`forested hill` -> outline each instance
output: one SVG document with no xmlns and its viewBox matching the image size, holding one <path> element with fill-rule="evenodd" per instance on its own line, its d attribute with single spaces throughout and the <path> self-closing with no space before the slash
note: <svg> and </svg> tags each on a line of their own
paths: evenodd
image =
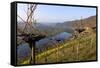
<svg viewBox="0 0 100 68">
<path fill-rule="evenodd" d="M 63 26 L 61 27 L 66 27 L 73 28 L 80 27 L 80 23 L 82 22 L 82 26 L 93 27 L 97 26 L 96 25 L 96 16 L 90 16 L 90 17 L 83 19 L 70 21 L 66 21 L 63 23 L 57 23 L 56 26 L 58 27 Z"/>
</svg>

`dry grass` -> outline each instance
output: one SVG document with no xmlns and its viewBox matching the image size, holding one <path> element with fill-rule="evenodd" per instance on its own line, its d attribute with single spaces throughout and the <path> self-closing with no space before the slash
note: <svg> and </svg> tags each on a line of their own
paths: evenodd
<svg viewBox="0 0 100 68">
<path fill-rule="evenodd" d="M 92 32 L 92 33 L 85 35 L 80 34 L 80 36 L 76 39 L 74 39 L 68 42 L 66 42 L 60 46 L 59 47 L 48 50 L 42 53 L 37 55 L 36 58 L 36 62 L 37 64 L 44 63 L 48 63 L 61 62 L 65 62 L 80 61 L 85 61 L 92 60 L 96 60 L 96 34 Z"/>
<path fill-rule="evenodd" d="M 61 45 L 55 48 L 51 49 L 50 49 L 44 52 L 40 53 L 35 56 L 36 58 L 35 57 L 36 64 L 46 63 L 50 63 L 63 62 L 68 62 L 79 61 L 83 61 L 96 60 L 96 35 L 95 31 L 91 30 L 87 30 L 87 31 L 82 32 L 84 33 L 79 34 L 78 38 L 73 39 L 69 41 L 67 41 L 61 44 L 58 45 Z M 29 64 L 29 60 L 27 60 L 22 63 L 23 64 Z M 83 34 L 86 33 L 88 34 Z"/>
</svg>

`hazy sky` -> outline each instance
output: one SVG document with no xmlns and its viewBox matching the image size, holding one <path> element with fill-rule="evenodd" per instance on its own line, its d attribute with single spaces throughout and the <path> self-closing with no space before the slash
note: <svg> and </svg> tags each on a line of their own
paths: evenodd
<svg viewBox="0 0 100 68">
<path fill-rule="evenodd" d="M 48 23 L 54 23 L 68 21 L 75 20 L 76 19 L 80 19 L 82 15 L 82 18 L 86 18 L 90 16 L 96 15 L 96 8 L 84 7 L 78 7 L 72 6 L 74 7 L 70 6 L 59 6 L 45 5 L 38 5 L 35 11 L 35 20 L 36 18 L 37 22 Z M 26 7 L 27 9 L 27 4 L 18 4 L 18 15 L 19 15 L 24 19 L 26 20 L 26 15 L 25 11 L 27 10 Z"/>
</svg>

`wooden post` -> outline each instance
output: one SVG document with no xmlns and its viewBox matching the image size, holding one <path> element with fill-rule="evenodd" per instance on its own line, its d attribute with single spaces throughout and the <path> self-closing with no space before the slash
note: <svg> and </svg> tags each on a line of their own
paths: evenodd
<svg viewBox="0 0 100 68">
<path fill-rule="evenodd" d="M 79 60 L 79 45 L 78 44 L 76 49 L 77 51 L 77 60 Z"/>
<path fill-rule="evenodd" d="M 45 48 L 45 63 L 47 63 L 47 58 L 46 47 Z"/>
<path fill-rule="evenodd" d="M 74 46 L 73 44 L 73 61 L 74 59 L 74 54 L 75 56 L 74 52 L 75 54 Z"/>
</svg>

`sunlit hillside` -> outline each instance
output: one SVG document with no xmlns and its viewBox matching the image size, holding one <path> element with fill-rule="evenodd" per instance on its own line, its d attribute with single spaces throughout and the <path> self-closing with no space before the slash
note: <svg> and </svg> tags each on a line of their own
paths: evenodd
<svg viewBox="0 0 100 68">
<path fill-rule="evenodd" d="M 56 44 L 59 46 L 54 48 L 53 48 L 43 52 L 35 56 L 36 57 L 35 61 L 36 59 L 36 64 L 45 63 L 61 62 L 66 62 L 79 61 L 83 61 L 96 60 L 96 33 L 95 33 L 96 31 L 90 28 L 88 29 L 83 32 L 79 34 L 78 34 L 77 38 L 72 38 L 68 41 L 66 41 L 62 43 Z M 29 60 L 27 60 L 22 63 L 23 64 L 28 64 L 29 62 Z"/>
</svg>

